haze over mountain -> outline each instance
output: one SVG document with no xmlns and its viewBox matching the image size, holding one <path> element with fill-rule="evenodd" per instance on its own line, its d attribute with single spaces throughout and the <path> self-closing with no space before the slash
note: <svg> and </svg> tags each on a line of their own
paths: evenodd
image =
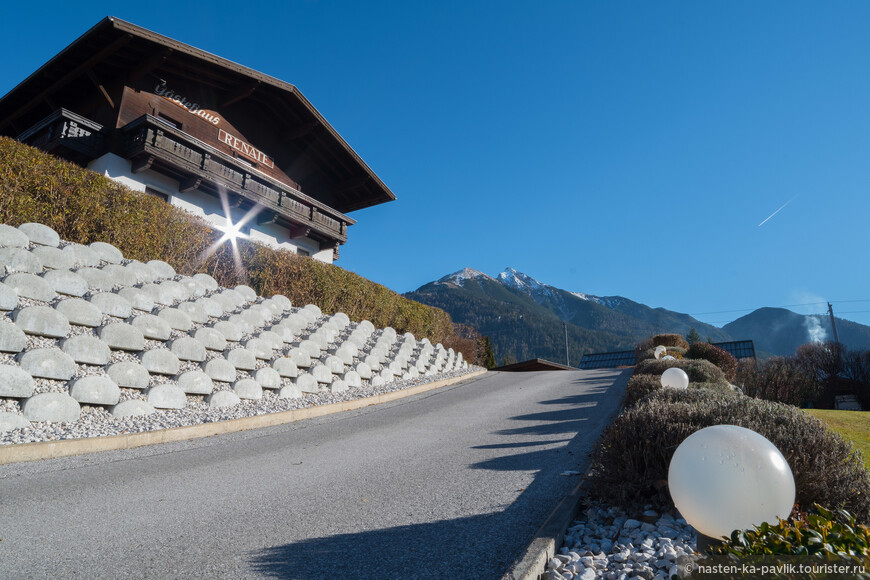
<svg viewBox="0 0 870 580">
<path fill-rule="evenodd" d="M 499 365 L 506 359 L 521 360 L 537 357 L 565 363 L 566 357 L 566 330 L 570 363 L 577 365 L 584 353 L 632 349 L 636 343 L 653 334 L 667 332 L 686 335 L 692 327 L 704 338 L 714 342 L 752 339 L 760 352 L 781 355 L 792 354 L 797 346 L 811 340 L 831 340 L 827 317 L 807 316 L 776 308 L 762 308 L 721 328 L 701 322 L 689 315 L 660 308 L 653 308 L 621 296 L 598 296 L 561 289 L 548 285 L 510 267 L 494 277 L 470 268 L 465 268 L 405 294 L 408 298 L 444 309 L 457 322 L 471 326 L 490 337 Z M 867 348 L 870 343 L 870 327 L 837 318 L 840 340 L 851 348 Z"/>
</svg>

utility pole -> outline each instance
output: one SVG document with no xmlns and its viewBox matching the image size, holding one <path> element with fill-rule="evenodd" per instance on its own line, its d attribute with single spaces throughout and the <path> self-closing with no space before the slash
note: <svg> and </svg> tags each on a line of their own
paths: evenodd
<svg viewBox="0 0 870 580">
<path fill-rule="evenodd" d="M 830 319 L 833 331 L 834 337 L 835 342 L 839 344 L 839 339 L 837 330 L 835 322 L 835 319 L 833 311 L 832 305 L 829 301 L 828 306 Z"/>
<path fill-rule="evenodd" d="M 565 330 L 565 334 L 566 354 L 566 366 L 570 366 L 569 358 L 568 343 L 567 322 L 563 320 L 563 325 Z"/>
</svg>

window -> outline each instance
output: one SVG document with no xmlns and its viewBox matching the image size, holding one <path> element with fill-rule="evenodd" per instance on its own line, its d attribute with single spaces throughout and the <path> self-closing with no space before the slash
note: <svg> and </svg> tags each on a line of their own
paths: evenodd
<svg viewBox="0 0 870 580">
<path fill-rule="evenodd" d="M 311 255 L 309 251 L 302 248 L 297 247 L 297 255 L 309 257 Z"/>
<path fill-rule="evenodd" d="M 164 193 L 149 186 L 146 186 L 145 191 L 146 194 L 154 196 L 159 198 L 169 203 L 169 194 Z"/>
</svg>

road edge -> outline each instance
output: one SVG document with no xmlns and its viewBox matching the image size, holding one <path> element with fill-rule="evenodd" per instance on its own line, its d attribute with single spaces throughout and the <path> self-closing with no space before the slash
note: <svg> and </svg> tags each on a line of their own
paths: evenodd
<svg viewBox="0 0 870 580">
<path fill-rule="evenodd" d="M 0 465 L 66 457 L 108 451 L 113 451 L 200 438 L 223 434 L 281 425 L 298 421 L 354 410 L 385 403 L 433 390 L 478 377 L 488 371 L 484 369 L 462 375 L 383 394 L 348 401 L 241 418 L 167 429 L 109 436 L 0 446 Z"/>
</svg>

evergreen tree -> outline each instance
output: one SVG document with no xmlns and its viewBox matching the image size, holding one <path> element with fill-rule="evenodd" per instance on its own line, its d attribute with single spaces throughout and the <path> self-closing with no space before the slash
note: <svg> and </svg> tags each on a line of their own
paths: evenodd
<svg viewBox="0 0 870 580">
<path fill-rule="evenodd" d="M 685 337 L 687 341 L 690 345 L 701 341 L 702 339 L 700 335 L 694 327 L 691 327 L 689 333 Z"/>
<path fill-rule="evenodd" d="M 488 369 L 495 368 L 496 364 L 495 356 L 491 345 L 491 341 L 487 335 L 483 339 L 484 346 L 483 361 L 483 365 Z"/>
</svg>

